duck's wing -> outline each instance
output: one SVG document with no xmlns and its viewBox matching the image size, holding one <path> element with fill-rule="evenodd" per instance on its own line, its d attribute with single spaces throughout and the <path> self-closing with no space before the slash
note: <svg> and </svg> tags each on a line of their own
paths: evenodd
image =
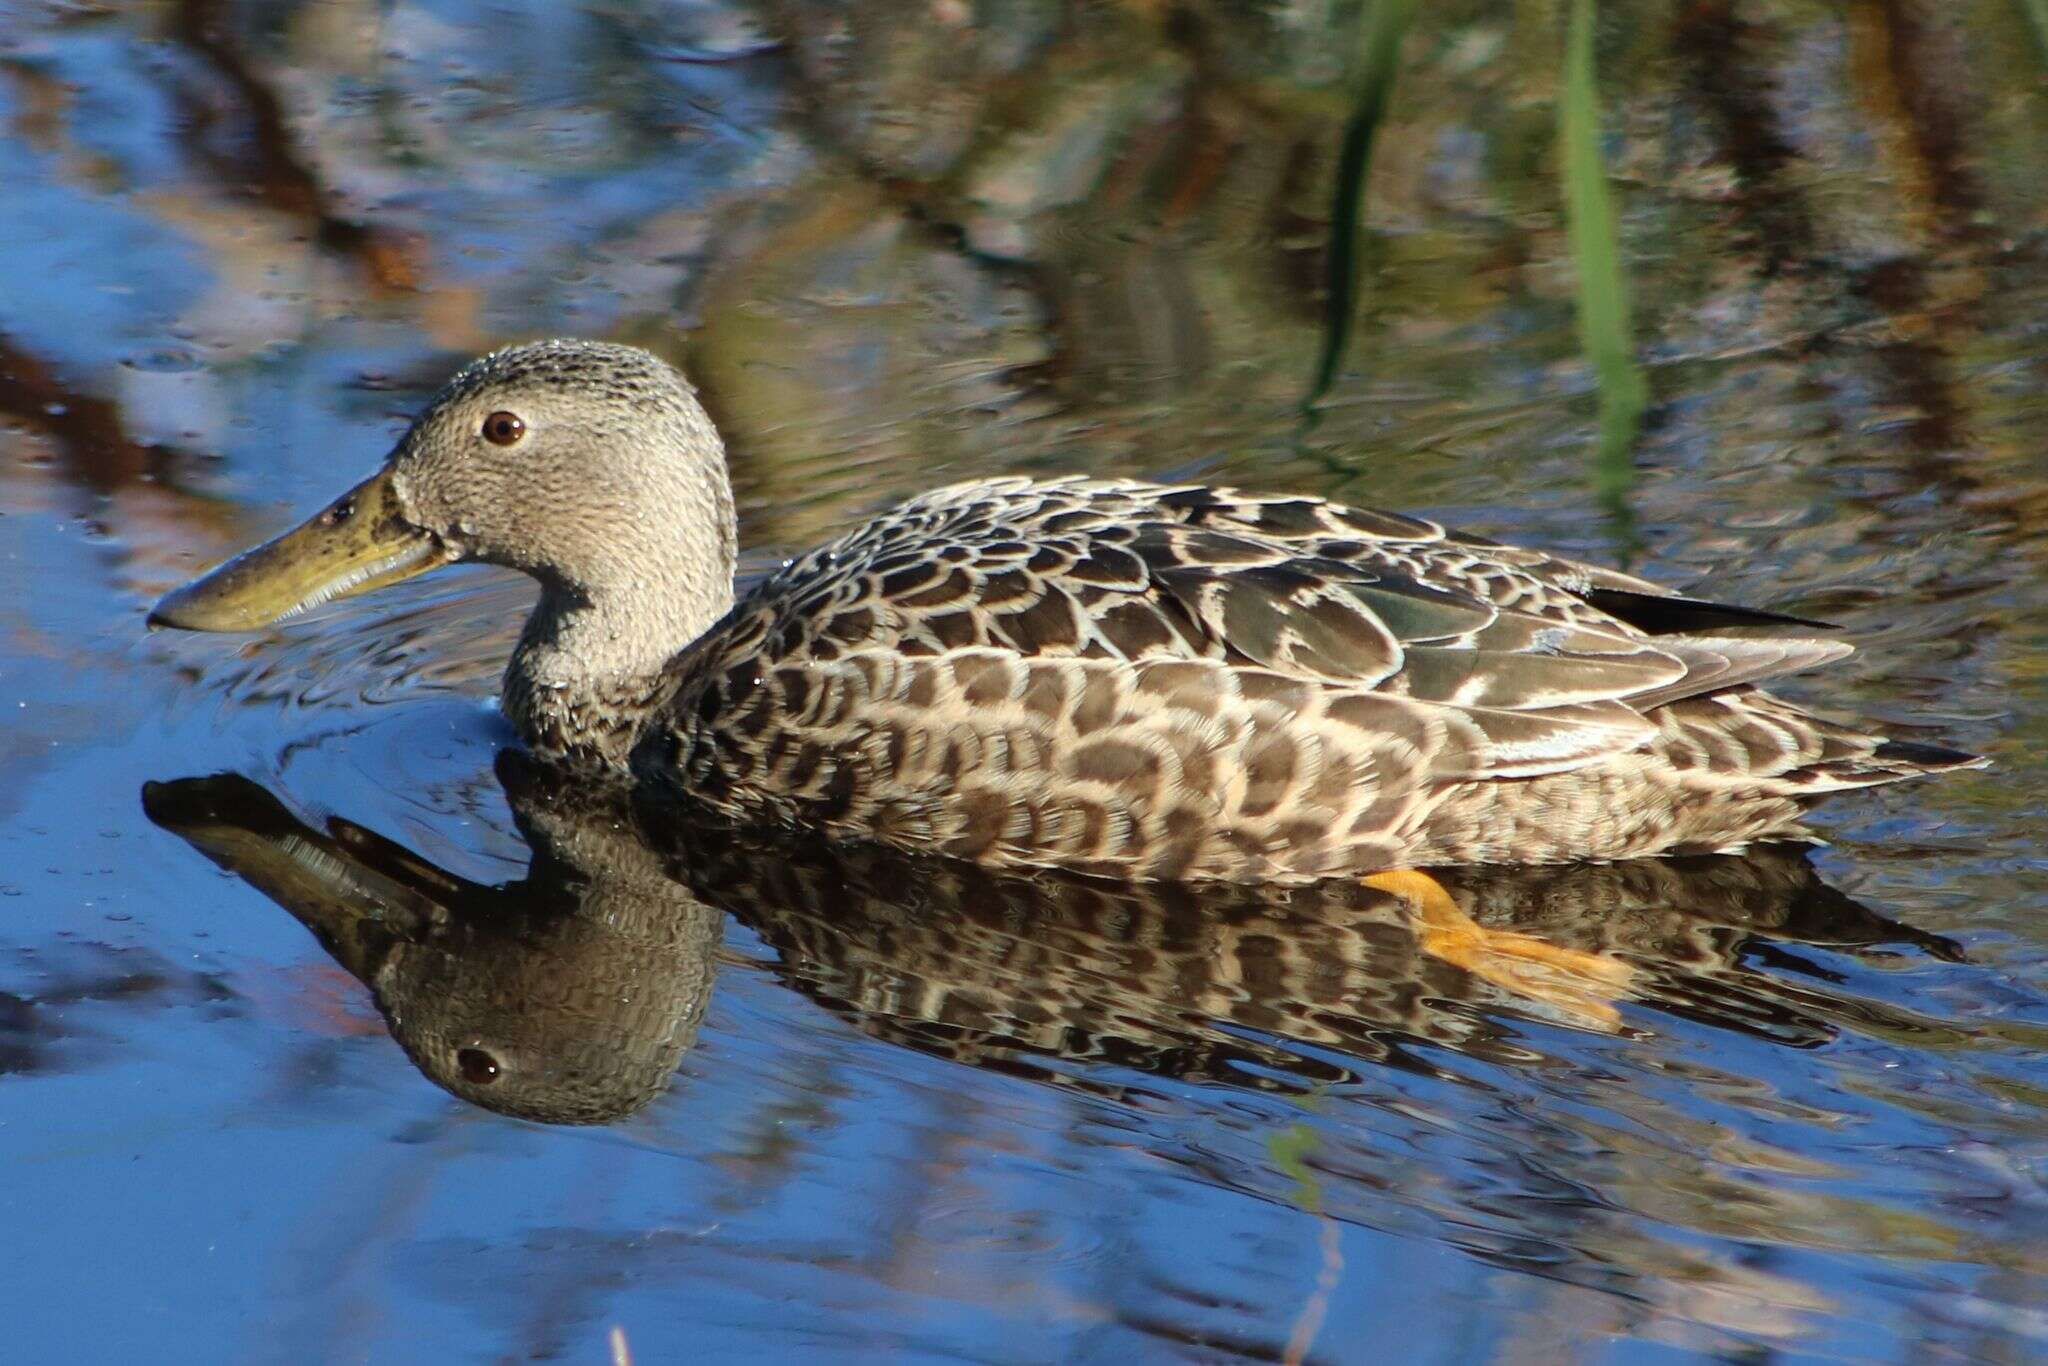
<svg viewBox="0 0 2048 1366">
<path fill-rule="evenodd" d="M 1346 572 L 1372 584 L 1376 610 L 1387 603 L 1385 591 L 1406 583 L 1441 597 L 1418 617 L 1401 618 L 1402 603 L 1381 620 L 1400 623 L 1401 666 L 1380 685 L 1386 691 L 1433 701 L 1530 711 L 1577 703 L 1618 703 L 1637 713 L 1671 702 L 1817 667 L 1853 652 L 1850 644 L 1818 635 L 1836 628 L 1803 618 L 1670 594 L 1647 580 L 1540 552 L 1450 532 L 1435 523 L 1299 498 L 1262 499 L 1225 490 L 1200 490 L 1201 499 L 1184 498 L 1199 532 L 1168 533 L 1169 540 L 1226 528 L 1291 547 L 1299 569 L 1332 585 L 1347 583 Z"/>
<path fill-rule="evenodd" d="M 1188 705 L 1230 709 L 1269 678 L 1374 700 L 1374 724 L 1415 732 L 1439 779 L 1481 779 L 1560 771 L 1642 746 L 1656 731 L 1641 713 L 1655 704 L 1817 663 L 1843 651 L 1831 642 L 1734 640 L 1652 633 L 1598 602 L 1599 595 L 1652 622 L 1665 598 L 1648 582 L 1531 552 L 1453 536 L 1432 522 L 1301 498 L 1262 498 L 1230 491 L 1102 481 L 1001 480 L 946 489 L 905 504 L 853 534 L 793 562 L 761 584 L 692 662 L 704 715 L 796 716 L 816 710 L 835 661 L 888 656 L 894 693 L 925 659 L 974 652 L 1033 666 L 983 671 L 983 688 L 1026 688 L 1042 662 L 1199 663 L 1211 667 L 1178 672 L 1175 685 Z M 954 676 L 939 703 L 961 713 L 977 704 L 971 686 Z M 1692 603 L 1660 611 L 1744 616 Z M 1141 670 L 1112 670 L 1134 687 Z"/>
</svg>

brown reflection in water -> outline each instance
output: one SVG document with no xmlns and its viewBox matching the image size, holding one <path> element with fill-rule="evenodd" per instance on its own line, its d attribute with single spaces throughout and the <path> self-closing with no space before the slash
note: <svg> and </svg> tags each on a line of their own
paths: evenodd
<svg viewBox="0 0 2048 1366">
<path fill-rule="evenodd" d="M 1308 72 L 1301 35 L 1279 19 L 1200 9 L 1088 8 L 1056 20 L 1032 13 L 990 26 L 963 7 L 903 4 L 840 10 L 779 0 L 765 16 L 776 37 L 757 70 L 788 93 L 784 115 L 809 155 L 713 211 L 724 226 L 682 287 L 681 308 L 705 300 L 706 328 L 690 347 L 771 541 L 791 544 L 823 531 L 781 506 L 815 483 L 756 470 L 833 454 L 834 434 L 788 416 L 841 408 L 865 448 L 862 469 L 981 457 L 996 424 L 1009 461 L 1023 464 L 1077 430 L 1105 456 L 1201 457 L 1233 408 L 1276 400 L 1275 374 L 1300 374 L 1318 344 L 1328 177 L 1345 111 L 1343 82 Z M 1898 429 L 1915 475 L 1975 493 L 1984 482 L 1957 450 L 1975 434 L 1956 358 L 1985 325 L 1976 308 L 1991 286 L 1978 217 L 1987 195 L 1975 168 L 1968 60 L 1954 26 L 1915 0 L 1859 0 L 1843 29 L 1850 61 L 1816 101 L 1866 115 L 1895 171 L 1909 252 L 1863 266 L 1835 259 L 1848 227 L 1835 201 L 1808 188 L 1855 172 L 1794 136 L 1794 60 L 1822 21 L 1781 6 L 1695 0 L 1641 41 L 1669 46 L 1735 180 L 1736 249 L 1765 275 L 1817 275 L 1785 318 L 1791 334 L 1871 361 L 1879 408 L 1913 415 Z M 1547 90 L 1542 22 L 1459 14 L 1432 20 L 1458 50 L 1405 77 L 1373 189 L 1375 218 L 1469 258 L 1486 288 L 1458 298 L 1441 276 L 1374 278 L 1367 308 L 1418 319 L 1421 339 L 1528 311 L 1529 298 L 1498 298 L 1500 283 L 1555 253 L 1555 194 L 1543 153 L 1460 106 L 1477 90 L 1491 112 L 1529 119 L 1516 83 Z M 170 76 L 196 160 L 240 196 L 304 224 L 326 249 L 361 262 L 379 290 L 420 288 L 414 248 L 400 231 L 340 209 L 303 130 L 295 130 L 276 74 L 254 58 L 261 12 L 212 0 L 181 0 L 167 28 L 204 69 Z M 868 307 L 817 309 L 778 328 L 781 305 L 829 298 L 865 252 L 861 290 L 890 295 L 902 318 L 880 326 L 930 353 L 886 372 L 883 396 L 818 394 L 818 373 L 877 337 Z M 1481 193 L 1432 189 L 1442 146 L 1464 133 L 1487 141 Z M 1486 362 L 1453 351 L 1420 372 L 1454 384 L 1483 376 Z M 23 109 L 23 134 L 49 137 L 54 94 Z M 923 422 L 933 413 L 960 417 L 961 439 L 950 451 Z M 991 322 L 1012 294 L 1028 299 L 1028 317 Z M 1847 288 L 1868 325 L 1844 327 L 1840 294 Z M 988 298 L 958 298 L 961 279 L 989 281 Z M 416 307 L 431 329 L 438 296 L 426 292 Z"/>
<path fill-rule="evenodd" d="M 1817 236 L 1811 208 L 1792 179 L 1799 153 L 1778 122 L 1774 101 L 1777 94 L 1762 56 L 1781 36 L 1742 11 L 1735 0 L 1698 0 L 1681 8 L 1672 33 L 1672 47 L 1682 60 L 1687 94 L 1710 112 L 1709 125 L 1719 134 L 1721 157 L 1735 172 L 1734 208 L 1744 237 L 1742 245 L 1757 256 L 1762 276 L 1811 267 Z"/>
<path fill-rule="evenodd" d="M 24 482 L 9 489 L 4 511 L 43 510 L 78 519 L 95 536 L 112 538 L 108 569 L 130 593 L 138 618 L 144 602 L 189 572 L 194 559 L 210 560 L 245 535 L 239 506 L 179 486 L 190 455 L 171 444 L 137 441 L 128 434 L 117 402 L 73 387 L 54 368 L 0 332 L 0 415 L 16 432 L 0 434 L 0 477 L 10 474 L 8 462 L 45 463 L 64 483 L 37 493 Z M 74 639 L 38 636 L 23 618 L 5 623 L 5 640 L 16 650 L 91 666 L 91 652 Z"/>
<path fill-rule="evenodd" d="M 51 439 L 61 453 L 71 481 L 97 493 L 110 493 L 145 476 L 161 477 L 172 467 L 176 454 L 165 446 L 139 444 L 128 436 L 114 401 L 70 389 L 52 368 L 0 332 L 0 414 Z"/>
<path fill-rule="evenodd" d="M 1044 306 L 1049 358 L 1034 368 L 1049 381 L 1100 382 L 1084 353 L 1109 352 L 1139 365 L 1163 356 L 1182 385 L 1200 376 L 1207 363 L 1180 350 L 1206 341 L 1207 326 L 1157 293 L 1162 281 L 1185 294 L 1189 285 L 1139 262 L 1140 279 L 1124 282 L 1125 258 L 1167 252 L 1183 270 L 1193 247 L 1241 238 L 1256 248 L 1238 259 L 1260 270 L 1284 233 L 1273 225 L 1303 226 L 1285 202 L 1306 190 L 1304 165 L 1345 112 L 1335 90 L 1289 99 L 1261 80 L 1250 21 L 1191 11 L 1098 7 L 1011 43 L 970 22 L 942 23 L 921 5 L 870 6 L 847 18 L 786 2 L 769 11 L 788 48 L 791 109 L 805 141 L 838 169 L 880 191 L 898 211 L 934 232 L 938 247 L 1029 284 Z M 1298 281 L 1297 320 L 1314 324 L 1322 281 L 1320 266 L 1279 277 Z M 1075 311 L 1085 306 L 1143 334 L 1127 354 Z M 955 79 L 933 82 L 934 66 L 954 72 Z"/>
<path fill-rule="evenodd" d="M 1976 409 L 1986 394 L 1961 368 L 1963 359 L 1993 324 L 2007 290 L 2006 271 L 2033 263 L 2031 254 L 2000 251 L 1982 219 L 1986 198 L 1974 161 L 1973 107 L 1965 98 L 1977 85 L 1958 27 L 1916 0 L 1860 0 L 1848 11 L 1849 57 L 1856 98 L 1875 131 L 1909 248 L 1854 272 L 1847 287 L 1872 318 L 1849 343 L 1867 353 L 1883 404 L 1902 417 L 1894 426 L 1909 472 L 1944 491 L 1975 519 L 2004 518 L 2014 543 L 2025 551 L 2041 545 L 2037 521 L 2048 502 L 2048 482 L 2031 476 L 2030 440 L 1984 422 Z"/>
<path fill-rule="evenodd" d="M 1795 52 L 1785 16 L 1726 0 L 1696 0 L 1678 13 L 1671 45 L 1684 64 L 1684 95 L 1704 110 L 1716 160 L 1732 170 L 1735 237 L 1718 249 L 1753 257 L 1759 278 L 1789 277 L 1795 284 L 1772 309 L 1784 312 L 1789 357 L 1826 377 L 1830 360 L 1847 364 L 1863 383 L 1830 386 L 1843 429 L 1879 426 L 1909 477 L 1946 491 L 1974 516 L 2007 516 L 2022 533 L 2048 500 L 2048 483 L 2014 476 L 2028 465 L 2009 437 L 1974 410 L 1983 395 L 1962 361 L 1995 323 L 2004 272 L 2028 266 L 2027 254 L 1997 249 L 1983 220 L 1987 197 L 1976 164 L 1972 62 L 1959 27 L 1917 0 L 1859 0 L 1844 13 L 1846 44 L 1842 97 L 1874 138 L 1882 183 L 1888 187 L 1883 220 L 1863 226 L 1816 194 L 1815 172 L 1844 173 L 1796 142 L 1787 122 L 1802 99 L 1793 93 Z M 1858 242 L 1875 228 L 1896 240 L 1889 250 Z"/>
<path fill-rule="evenodd" d="M 1910 418 L 1899 428 L 1918 474 L 1940 483 L 1968 487 L 1977 481 L 1957 460 L 1967 439 L 1967 399 L 1954 371 L 1954 358 L 1963 337 L 1982 326 L 1979 310 L 1988 282 L 1975 256 L 1983 235 L 1972 219 L 1983 200 L 1963 157 L 1965 118 L 1953 99 L 1954 82 L 1967 80 L 1967 63 L 1957 46 L 1928 23 L 1913 0 L 1859 0 L 1848 11 L 1849 57 L 1858 97 L 1878 136 L 1912 247 L 1904 254 L 1870 264 L 1853 281 L 1854 294 L 1887 322 L 1871 351 L 1887 391 Z"/>
<path fill-rule="evenodd" d="M 232 1015 L 241 1008 L 228 984 L 211 972 L 199 971 L 149 950 L 79 942 L 59 946 L 41 957 L 33 992 L 0 991 L 0 1079 L 75 1073 L 88 1062 L 119 1055 L 118 1044 L 81 1020 L 81 1006 L 113 1004 L 136 1009 L 171 1008 L 209 1011 L 218 1016 Z"/>
<path fill-rule="evenodd" d="M 174 10 L 170 34 L 200 59 L 216 78 L 213 88 L 202 90 L 179 85 L 177 92 L 185 109 L 191 144 L 200 160 L 225 183 L 254 196 L 270 208 L 311 224 L 319 245 L 360 262 L 370 282 L 382 290 L 409 290 L 418 287 L 417 245 L 392 231 L 338 214 L 331 196 L 297 146 L 277 94 L 257 72 L 240 46 L 234 25 L 241 10 L 223 0 L 183 0 Z"/>
<path fill-rule="evenodd" d="M 147 786 L 142 800 L 151 818 L 285 906 L 368 988 L 412 1061 L 436 1084 L 483 1107 L 553 1123 L 605 1122 L 636 1111 L 657 1095 L 697 1034 L 719 949 L 721 912 L 736 916 L 777 951 L 781 978 L 872 1037 L 964 1063 L 1120 1097 L 1130 1085 L 1103 1067 L 1203 1084 L 1288 1092 L 1346 1083 L 1368 1062 L 1448 1076 L 1432 1055 L 1438 1048 L 1505 1066 L 1540 1061 L 1510 1022 L 1518 1012 L 1600 1032 L 1641 1031 L 1614 1008 L 1621 1000 L 1797 1047 L 1826 1042 L 1840 1029 L 1916 1029 L 1880 1003 L 1837 998 L 1797 954 L 1801 943 L 1848 949 L 1905 942 L 1950 959 L 1955 945 L 1883 918 L 1824 885 L 1799 851 L 1528 870 L 1463 870 L 1298 888 L 1115 884 L 1071 877 L 1004 878 L 969 865 L 748 835 L 572 784 L 510 751 L 498 768 L 534 859 L 525 880 L 495 887 L 469 882 L 344 819 L 312 830 L 257 784 L 231 775 Z"/>
<path fill-rule="evenodd" d="M 1894 144 L 1893 158 L 1905 172 L 1903 206 L 1920 214 L 1927 236 L 1955 243 L 1983 236 L 1973 217 L 1984 201 L 1969 162 L 1968 116 L 1958 98 L 1972 87 L 1970 64 L 1954 25 L 1935 22 L 1936 7 L 1919 0 L 1854 0 L 1848 10 L 1850 56 L 1858 87 L 1882 134 Z"/>
</svg>

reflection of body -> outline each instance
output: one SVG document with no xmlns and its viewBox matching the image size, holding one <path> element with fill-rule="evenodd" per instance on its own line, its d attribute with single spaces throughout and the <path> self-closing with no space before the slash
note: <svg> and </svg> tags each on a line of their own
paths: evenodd
<svg viewBox="0 0 2048 1366">
<path fill-rule="evenodd" d="M 1466 871 L 1385 889 L 1341 882 L 1295 887 L 1128 885 L 1054 874 L 1015 879 L 949 860 L 910 860 L 881 849 L 769 841 L 722 826 L 684 823 L 671 811 L 627 811 L 612 792 L 580 789 L 509 755 L 501 766 L 515 814 L 535 853 L 527 878 L 498 888 L 462 881 L 344 820 L 314 832 L 253 783 L 232 776 L 150 786 L 144 800 L 152 817 L 280 901 L 373 991 L 393 1033 L 427 1076 L 466 1100 L 543 1122 L 602 1122 L 634 1111 L 656 1095 L 694 1039 L 710 988 L 723 911 L 732 913 L 775 949 L 790 983 L 877 1036 L 978 1065 L 1010 1066 L 1037 1055 L 1255 1087 L 1275 1075 L 1331 1080 L 1344 1069 L 1291 1048 L 1308 1043 L 1368 1060 L 1427 1043 L 1508 1062 L 1528 1056 L 1473 1004 L 1526 1010 L 1597 1028 L 1615 1028 L 1614 1000 L 1637 998 L 1727 1026 L 1800 1041 L 1827 1036 L 1828 1025 L 1800 995 L 1738 965 L 1753 936 L 1853 945 L 1905 938 L 1947 947 L 1875 916 L 1822 884 L 1792 851 L 1544 869 Z"/>
<path fill-rule="evenodd" d="M 417 421 L 382 470 L 303 526 L 164 599 L 154 619 L 193 628 L 242 629 L 460 558 L 510 565 L 539 579 L 543 593 L 506 673 L 505 709 L 535 748 L 687 794 L 732 818 L 971 859 L 988 867 L 1047 866 L 1125 878 L 1287 881 L 1449 863 L 1532 863 L 1726 849 L 1793 833 L 1806 806 L 1826 794 L 1976 762 L 1970 755 L 1863 733 L 1814 718 L 1753 685 L 1848 653 L 1807 622 L 1672 597 L 1639 578 L 1451 533 L 1431 522 L 1293 497 L 1112 481 L 991 480 L 930 493 L 778 571 L 733 606 L 734 508 L 719 435 L 685 382 L 658 359 L 631 348 L 559 341 L 509 349 L 465 368 Z"/>
</svg>

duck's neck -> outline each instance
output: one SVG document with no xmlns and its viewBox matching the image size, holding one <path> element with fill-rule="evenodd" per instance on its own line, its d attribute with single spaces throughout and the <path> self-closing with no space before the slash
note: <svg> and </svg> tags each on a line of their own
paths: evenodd
<svg viewBox="0 0 2048 1366">
<path fill-rule="evenodd" d="M 733 516 L 729 494 L 710 518 L 677 518 L 666 526 L 621 528 L 616 569 L 578 585 L 544 576 L 541 595 L 509 663 L 502 692 L 506 714 L 529 745 L 546 758 L 563 758 L 623 771 L 641 724 L 670 687 L 665 671 L 673 658 L 731 610 L 735 561 Z"/>
</svg>

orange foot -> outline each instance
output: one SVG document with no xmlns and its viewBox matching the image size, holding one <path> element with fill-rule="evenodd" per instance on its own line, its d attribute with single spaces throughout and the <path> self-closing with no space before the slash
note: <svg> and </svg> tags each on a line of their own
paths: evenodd
<svg viewBox="0 0 2048 1366">
<path fill-rule="evenodd" d="M 1568 949 L 1519 932 L 1487 929 L 1465 913 L 1442 885 L 1425 873 L 1403 870 L 1365 876 L 1364 884 L 1400 897 L 1414 909 L 1420 946 L 1424 951 L 1512 993 L 1547 1004 L 1583 1026 L 1610 1033 L 1620 1029 L 1620 1014 L 1611 1001 L 1625 994 L 1633 980 L 1633 968 L 1611 955 Z"/>
</svg>

